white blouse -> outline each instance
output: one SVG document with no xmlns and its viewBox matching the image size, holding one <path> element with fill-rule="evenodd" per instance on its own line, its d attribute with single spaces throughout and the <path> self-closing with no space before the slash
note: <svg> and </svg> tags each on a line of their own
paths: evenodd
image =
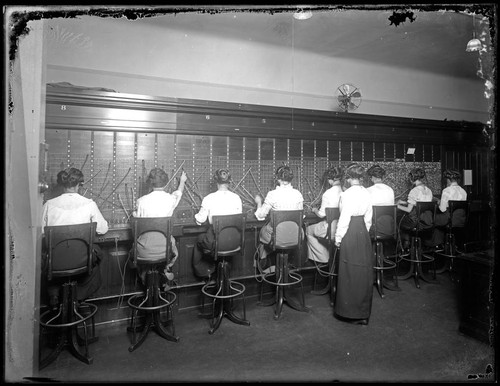
<svg viewBox="0 0 500 386">
<path fill-rule="evenodd" d="M 262 222 L 267 216 L 271 209 L 276 210 L 303 210 L 303 197 L 301 193 L 290 184 L 285 185 L 279 185 L 273 190 L 269 191 L 261 207 L 255 212 L 255 217 Z"/>
<path fill-rule="evenodd" d="M 427 186 L 423 185 L 418 185 L 412 189 L 408 195 L 407 202 L 415 206 L 418 201 L 427 202 L 431 202 L 433 198 L 433 196 L 432 192 Z"/>
<path fill-rule="evenodd" d="M 342 192 L 342 187 L 339 185 L 334 185 L 324 192 L 322 196 L 321 206 L 318 212 L 318 216 L 322 218 L 326 216 L 325 208 L 329 207 L 338 208 L 339 206 L 340 196 Z"/>
<path fill-rule="evenodd" d="M 439 206 L 440 212 L 445 212 L 448 207 L 448 200 L 464 201 L 468 200 L 467 199 L 467 192 L 460 186 L 456 182 L 452 182 L 449 186 L 443 189 Z"/>
<path fill-rule="evenodd" d="M 242 202 L 240 197 L 235 193 L 225 190 L 219 190 L 209 194 L 203 198 L 200 210 L 195 216 L 195 219 L 198 225 L 203 224 L 208 219 L 210 224 L 212 224 L 212 215 L 229 215 L 242 213 Z"/>
<path fill-rule="evenodd" d="M 175 191 L 171 194 L 163 190 L 159 191 L 154 190 L 154 191 L 137 199 L 137 210 L 132 214 L 136 217 L 171 217 L 175 208 L 176 208 L 182 196 L 182 192 L 178 190 Z"/>
<path fill-rule="evenodd" d="M 96 203 L 91 199 L 84 197 L 77 193 L 64 193 L 59 196 L 49 200 L 43 205 L 42 214 L 42 234 L 45 226 L 72 225 L 94 222 L 97 222 L 96 233 L 101 234 L 105 234 L 108 230 L 108 224 L 102 215 Z"/>
<path fill-rule="evenodd" d="M 370 194 L 367 189 L 359 185 L 353 185 L 341 194 L 339 207 L 340 211 L 340 217 L 337 226 L 335 237 L 336 243 L 341 243 L 341 241 L 348 229 L 350 222 L 352 216 L 363 216 L 367 231 L 370 229 L 372 222 L 372 214 L 373 212 L 371 198 Z"/>
<path fill-rule="evenodd" d="M 372 205 L 394 205 L 394 193 L 393 189 L 389 186 L 383 183 L 376 183 L 366 189 L 371 193 Z"/>
</svg>

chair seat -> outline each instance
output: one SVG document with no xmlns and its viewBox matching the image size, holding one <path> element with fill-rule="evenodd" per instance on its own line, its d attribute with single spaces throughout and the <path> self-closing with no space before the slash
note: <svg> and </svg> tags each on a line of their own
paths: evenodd
<svg viewBox="0 0 500 386">
<path fill-rule="evenodd" d="M 386 235 L 388 236 L 383 235 L 379 235 L 377 236 L 372 238 L 373 241 L 390 241 L 394 240 L 394 237 L 391 235 Z"/>
<path fill-rule="evenodd" d="M 237 248 L 231 250 L 223 251 L 218 251 L 217 255 L 220 256 L 230 256 L 235 254 L 241 251 L 241 247 L 237 247 Z"/>
<path fill-rule="evenodd" d="M 165 258 L 159 259 L 155 259 L 143 258 L 137 257 L 136 262 L 138 263 L 136 264 L 149 265 L 153 265 L 162 264 L 166 262 L 166 260 Z"/>
</svg>

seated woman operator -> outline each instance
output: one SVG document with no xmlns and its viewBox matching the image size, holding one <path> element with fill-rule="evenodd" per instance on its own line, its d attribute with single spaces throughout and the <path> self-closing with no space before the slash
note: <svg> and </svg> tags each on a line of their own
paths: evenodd
<svg viewBox="0 0 500 386">
<path fill-rule="evenodd" d="M 312 211 L 316 216 L 323 219 L 317 223 L 309 225 L 306 229 L 307 247 L 307 255 L 308 259 L 316 262 L 325 263 L 329 262 L 329 251 L 326 245 L 322 241 L 326 236 L 328 225 L 326 221 L 326 216 L 325 209 L 328 207 L 338 208 L 339 204 L 340 196 L 342 192 L 342 179 L 344 174 L 341 166 L 335 166 L 326 170 L 323 178 L 329 183 L 329 188 L 323 193 L 320 208 L 313 208 Z M 333 220 L 331 228 L 331 237 L 334 238 L 338 220 Z"/>
<path fill-rule="evenodd" d="M 393 189 L 383 182 L 386 172 L 380 165 L 373 165 L 367 170 L 367 174 L 373 185 L 369 186 L 367 189 L 371 197 L 372 206 L 383 206 L 394 205 L 395 198 Z M 393 220 L 392 216 L 382 215 L 378 217 L 376 225 L 378 234 L 380 236 L 389 236 L 393 234 Z M 371 236 L 375 236 L 375 226 L 373 223 L 370 232 Z"/>
<path fill-rule="evenodd" d="M 69 168 L 58 173 L 57 178 L 57 182 L 63 189 L 63 193 L 59 196 L 46 201 L 42 210 L 42 234 L 46 226 L 73 225 L 93 222 L 97 222 L 96 233 L 102 235 L 108 231 L 108 223 L 103 217 L 99 209 L 94 201 L 79 194 L 79 187 L 84 183 L 84 175 L 79 169 L 73 168 Z M 101 277 L 98 265 L 102 258 L 102 254 L 98 245 L 94 244 L 93 259 L 93 269 L 91 275 L 87 275 L 77 278 L 77 299 L 80 301 L 89 297 L 97 291 L 101 284 Z M 47 284 L 50 306 L 55 309 L 59 303 L 59 293 L 61 282 L 55 279 Z M 42 262 L 42 284 L 46 277 L 47 265 L 46 258 Z"/>
<path fill-rule="evenodd" d="M 416 214 L 416 205 L 417 201 L 430 202 L 433 200 L 433 195 L 431 190 L 424 183 L 426 176 L 425 170 L 421 168 L 415 168 L 409 172 L 408 177 L 410 181 L 414 186 L 411 190 L 408 195 L 407 201 L 399 200 L 397 203 L 397 209 L 401 212 L 398 212 L 398 222 L 400 230 L 401 238 L 403 242 L 403 249 L 405 250 L 409 248 L 409 232 L 407 232 L 415 227 L 418 220 Z M 431 220 L 424 217 L 419 220 L 421 221 L 429 225 Z"/>
<path fill-rule="evenodd" d="M 259 194 L 254 198 L 257 208 L 255 212 L 255 217 L 261 221 L 265 220 L 271 209 L 278 210 L 303 210 L 303 196 L 297 189 L 293 188 L 291 182 L 294 176 L 292 171 L 289 166 L 282 165 L 277 169 L 275 175 L 278 185 L 275 189 L 268 192 L 263 203 L 262 198 Z M 274 264 L 268 256 L 270 249 L 268 245 L 271 239 L 272 231 L 272 227 L 269 222 L 261 228 L 260 235 L 260 243 L 258 249 L 260 259 L 256 262 L 260 271 L 264 273 L 271 271 Z"/>
<path fill-rule="evenodd" d="M 169 180 L 168 175 L 162 168 L 153 168 L 150 172 L 146 181 L 153 191 L 137 199 L 136 210 L 131 214 L 135 217 L 171 217 L 182 197 L 187 177 L 186 172 L 182 172 L 177 189 L 170 194 L 164 190 Z M 166 249 L 166 240 L 163 234 L 159 232 L 146 232 L 137 238 L 137 247 L 138 253 L 141 257 L 153 260 L 164 258 Z M 178 256 L 178 252 L 175 240 L 171 235 L 172 257 L 166 265 L 164 273 L 161 277 L 163 286 L 167 285 L 167 280 L 173 280 L 173 274 L 169 270 L 174 264 Z M 148 268 L 137 267 L 139 276 L 143 284 L 145 283 L 145 276 Z"/>
<path fill-rule="evenodd" d="M 217 191 L 211 193 L 203 198 L 199 212 L 195 216 L 195 220 L 198 225 L 203 225 L 207 220 L 210 225 L 206 233 L 198 235 L 196 246 L 193 250 L 193 269 L 196 276 L 204 279 L 209 278 L 215 269 L 215 261 L 213 257 L 215 237 L 212 225 L 212 216 L 217 215 L 229 215 L 242 213 L 242 202 L 240 196 L 229 190 L 229 185 L 232 180 L 229 170 L 225 169 L 218 169 L 214 174 L 213 178 L 217 186 Z"/>
<path fill-rule="evenodd" d="M 439 209 L 436 214 L 435 221 L 435 228 L 433 236 L 433 245 L 439 246 L 444 243 L 445 232 L 443 228 L 448 224 L 450 213 L 448 209 L 448 203 L 450 200 L 459 201 L 467 201 L 467 192 L 459 185 L 461 178 L 461 174 L 456 170 L 448 169 L 443 172 L 443 178 L 446 182 L 446 186 L 442 192 L 441 197 L 438 201 L 438 207 Z M 460 227 L 465 225 L 465 213 L 461 210 L 457 210 L 454 215 L 453 220 L 453 226 Z"/>
</svg>

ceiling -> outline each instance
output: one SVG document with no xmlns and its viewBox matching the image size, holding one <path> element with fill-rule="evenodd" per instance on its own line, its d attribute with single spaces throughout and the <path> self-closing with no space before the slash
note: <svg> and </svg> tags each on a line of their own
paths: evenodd
<svg viewBox="0 0 500 386">
<path fill-rule="evenodd" d="M 477 79 L 478 52 L 465 52 L 466 44 L 473 36 L 473 24 L 477 35 L 480 28 L 481 15 L 477 15 L 473 18 L 471 14 L 446 10 L 436 10 L 430 11 L 415 9 L 406 9 L 413 13 L 413 21 L 403 17 L 405 21 L 396 25 L 389 20 L 395 9 L 365 9 L 312 8 L 313 17 L 307 20 L 294 20 L 291 9 L 258 8 L 254 6 L 244 8 L 232 9 L 221 7 L 212 12 L 202 12 L 184 8 L 176 8 L 177 12 L 142 18 L 141 22 L 152 23 L 170 28 L 186 28 L 209 35 L 217 35 L 272 45 L 289 46 L 295 49 L 332 57 L 350 59 L 391 66 L 410 71 L 422 71 L 464 78 Z"/>
</svg>

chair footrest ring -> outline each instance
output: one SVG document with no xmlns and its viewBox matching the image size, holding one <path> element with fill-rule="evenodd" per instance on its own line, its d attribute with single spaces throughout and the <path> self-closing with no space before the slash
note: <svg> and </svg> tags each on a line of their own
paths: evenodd
<svg viewBox="0 0 500 386">
<path fill-rule="evenodd" d="M 435 260 L 432 256 L 422 253 L 422 259 L 414 259 L 408 258 L 402 255 L 401 254 L 401 259 L 402 259 L 409 262 L 422 263 L 429 263 L 434 261 Z"/>
<path fill-rule="evenodd" d="M 61 315 L 61 311 L 56 315 L 47 321 L 43 319 L 53 311 L 49 310 L 40 315 L 40 323 L 43 327 L 56 328 L 60 328 L 71 327 L 85 322 L 96 314 L 98 308 L 96 305 L 89 303 L 79 303 L 78 308 L 84 307 L 88 307 L 92 310 L 88 315 L 84 316 L 76 315 L 77 319 L 71 322 L 65 323 L 51 323 L 57 320 L 57 318 Z"/>
<path fill-rule="evenodd" d="M 204 285 L 201 290 L 203 294 L 207 296 L 212 298 L 223 299 L 233 298 L 238 296 L 244 293 L 246 289 L 242 283 L 235 281 L 229 279 L 229 287 L 232 293 L 224 295 L 213 294 L 207 291 L 213 288 L 217 288 L 216 286 L 217 282 L 210 282 Z"/>
<path fill-rule="evenodd" d="M 274 280 L 269 280 L 268 278 L 272 276 L 276 277 L 276 272 L 272 272 L 274 273 L 269 273 L 265 274 L 262 278 L 262 280 L 269 284 L 277 286 L 289 286 L 297 284 L 301 282 L 303 278 L 302 277 L 302 276 L 294 272 L 289 272 L 288 274 L 288 278 L 294 279 L 293 280 L 289 282 L 278 282 Z"/>
<path fill-rule="evenodd" d="M 156 306 L 149 306 L 137 305 L 133 303 L 138 300 L 140 303 L 144 303 L 147 295 L 143 294 L 139 294 L 131 296 L 128 300 L 128 305 L 132 308 L 139 310 L 150 311 L 159 310 L 172 305 L 176 300 L 176 294 L 170 291 L 160 291 L 159 301 L 163 303 Z M 169 296 L 172 296 L 170 300 L 163 298 L 162 294 Z"/>
<path fill-rule="evenodd" d="M 441 252 L 435 252 L 437 255 L 450 258 L 454 258 L 459 256 L 459 254 L 449 254 Z"/>
<path fill-rule="evenodd" d="M 396 263 L 392 261 L 387 259 L 383 259 L 383 266 L 375 266 L 374 269 L 382 271 L 383 270 L 395 269 L 397 265 Z"/>
<path fill-rule="evenodd" d="M 332 276 L 338 276 L 338 273 L 334 272 L 331 272 L 331 270 L 324 270 L 324 268 L 328 268 L 328 265 L 323 265 L 325 266 L 317 266 L 316 269 L 319 274 L 320 275 L 324 277 Z"/>
</svg>

